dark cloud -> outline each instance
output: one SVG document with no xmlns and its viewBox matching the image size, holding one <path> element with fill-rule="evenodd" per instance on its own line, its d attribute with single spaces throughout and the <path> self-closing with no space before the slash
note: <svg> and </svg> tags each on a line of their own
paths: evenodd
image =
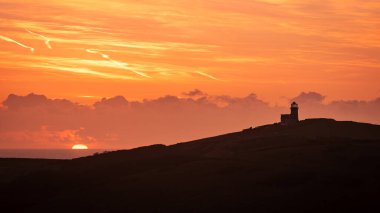
<svg viewBox="0 0 380 213">
<path fill-rule="evenodd" d="M 325 100 L 325 96 L 322 95 L 316 92 L 306 92 L 308 93 L 303 92 L 296 97 L 291 100 L 294 101 L 295 101 L 300 104 L 320 104 Z"/>
<path fill-rule="evenodd" d="M 7 98 L 2 104 L 10 110 L 16 110 L 20 108 L 45 107 L 55 108 L 69 108 L 77 106 L 72 102 L 64 99 L 49 99 L 45 96 L 43 95 L 39 95 L 32 93 L 31 93 L 25 96 L 19 96 L 14 94 L 10 94 Z"/>
<path fill-rule="evenodd" d="M 122 96 L 114 96 L 116 97 L 108 98 L 104 98 L 100 101 L 97 102 L 93 105 L 97 108 L 108 107 L 125 107 L 129 105 L 129 102 Z"/>
<path fill-rule="evenodd" d="M 205 93 L 202 91 L 198 89 L 194 89 L 194 90 L 188 92 L 184 92 L 183 95 L 190 97 L 198 97 L 207 96 L 207 93 Z"/>
<path fill-rule="evenodd" d="M 12 110 L 13 109 L 17 109 L 21 107 L 29 107 L 38 106 L 42 105 L 47 104 L 48 100 L 44 95 L 37 95 L 32 93 L 26 96 L 19 96 L 14 94 L 10 94 L 7 99 L 2 104 Z"/>
</svg>

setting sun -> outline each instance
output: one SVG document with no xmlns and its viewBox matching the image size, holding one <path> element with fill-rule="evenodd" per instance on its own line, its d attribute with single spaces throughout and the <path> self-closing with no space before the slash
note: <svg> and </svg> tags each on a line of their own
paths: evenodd
<svg viewBox="0 0 380 213">
<path fill-rule="evenodd" d="M 83 144 L 76 144 L 72 146 L 72 149 L 79 149 L 83 150 L 84 149 L 88 149 L 88 146 L 87 146 Z"/>
</svg>

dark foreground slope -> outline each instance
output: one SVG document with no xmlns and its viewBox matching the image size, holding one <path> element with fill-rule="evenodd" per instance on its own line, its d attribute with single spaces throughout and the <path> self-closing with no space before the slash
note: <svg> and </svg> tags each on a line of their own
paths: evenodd
<svg viewBox="0 0 380 213">
<path fill-rule="evenodd" d="M 303 121 L 296 126 L 286 127 L 278 125 L 270 125 L 244 131 L 171 146 L 156 145 L 129 150 L 113 152 L 79 159 L 59 161 L 23 160 L 6 159 L 0 160 L 1 208 L 22 212 L 214 212 L 380 212 L 380 126 L 350 122 L 337 122 L 332 120 L 320 119 Z"/>
</svg>

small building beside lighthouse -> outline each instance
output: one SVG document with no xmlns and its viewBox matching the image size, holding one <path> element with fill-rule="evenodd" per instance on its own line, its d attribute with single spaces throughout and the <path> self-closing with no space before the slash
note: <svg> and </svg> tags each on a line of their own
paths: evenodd
<svg viewBox="0 0 380 213">
<path fill-rule="evenodd" d="M 293 102 L 290 107 L 291 113 L 292 114 L 282 114 L 281 117 L 281 125 L 290 125 L 295 124 L 299 122 L 298 111 L 298 104 L 295 102 Z"/>
</svg>

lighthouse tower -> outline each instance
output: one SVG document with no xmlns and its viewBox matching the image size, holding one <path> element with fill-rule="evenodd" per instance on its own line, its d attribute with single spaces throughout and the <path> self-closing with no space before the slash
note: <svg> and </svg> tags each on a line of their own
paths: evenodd
<svg viewBox="0 0 380 213">
<path fill-rule="evenodd" d="M 298 104 L 295 102 L 294 101 L 291 105 L 291 113 L 290 115 L 292 120 L 297 122 L 299 121 L 298 112 Z"/>
</svg>

